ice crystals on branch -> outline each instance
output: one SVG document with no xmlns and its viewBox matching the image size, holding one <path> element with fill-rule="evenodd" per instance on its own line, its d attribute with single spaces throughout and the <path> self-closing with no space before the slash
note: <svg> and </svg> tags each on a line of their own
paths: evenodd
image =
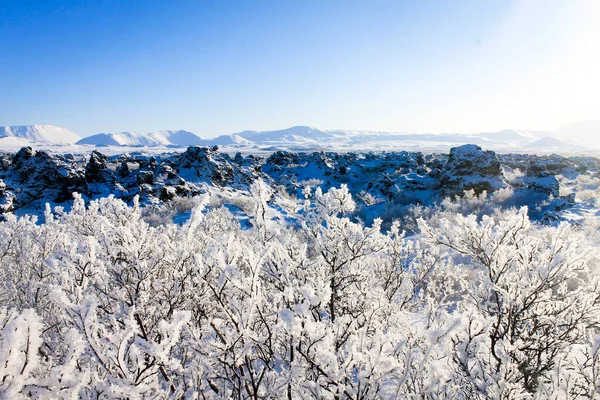
<svg viewBox="0 0 600 400">
<path fill-rule="evenodd" d="M 251 222 L 243 227 L 226 208 L 213 206 L 208 196 L 200 198 L 187 224 L 149 226 L 137 200 L 130 206 L 112 196 L 93 201 L 87 206 L 77 193 L 70 211 L 46 209 L 44 224 L 34 218 L 9 216 L 0 225 L 0 365 L 0 398 L 253 398 L 386 399 L 429 397 L 438 399 L 593 398 L 599 395 L 600 358 L 598 332 L 600 312 L 597 236 L 570 226 L 543 227 L 529 221 L 526 209 L 499 211 L 480 209 L 479 215 L 459 215 L 460 204 L 434 210 L 418 221 L 419 233 L 408 238 L 397 221 L 386 231 L 378 218 L 369 226 L 350 216 L 356 205 L 346 185 L 325 191 L 306 188 L 297 200 L 258 180 L 240 204 Z M 283 213 L 288 224 L 278 220 Z"/>
</svg>

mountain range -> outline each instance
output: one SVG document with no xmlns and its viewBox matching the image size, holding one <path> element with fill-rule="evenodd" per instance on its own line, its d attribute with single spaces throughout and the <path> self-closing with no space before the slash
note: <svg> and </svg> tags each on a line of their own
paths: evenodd
<svg viewBox="0 0 600 400">
<path fill-rule="evenodd" d="M 297 150 L 316 150 L 321 149 L 332 150 L 382 150 L 402 147 L 413 148 L 447 148 L 460 144 L 470 143 L 493 149 L 535 151 L 581 151 L 590 150 L 590 146 L 566 139 L 562 136 L 578 137 L 572 133 L 577 128 L 576 124 L 557 132 L 543 131 L 511 130 L 473 134 L 418 134 L 372 131 L 340 130 L 323 130 L 306 126 L 295 126 L 287 129 L 267 131 L 252 131 L 248 130 L 233 134 L 204 139 L 189 131 L 183 130 L 168 130 L 146 133 L 123 132 L 117 133 L 100 133 L 83 138 L 64 128 L 48 125 L 10 126 L 0 127 L 0 150 L 12 147 L 19 147 L 35 144 L 39 146 L 72 145 L 103 147 L 145 147 L 152 148 L 200 146 L 215 146 L 264 150 L 282 149 Z M 585 125 L 586 132 L 595 130 L 593 123 Z"/>
<path fill-rule="evenodd" d="M 81 139 L 80 137 L 67 129 L 50 125 L 28 125 L 26 126 L 6 126 L 0 127 L 0 138 L 10 138 L 23 139 L 35 142 L 42 142 L 54 144 L 65 144 L 74 143 Z"/>
<path fill-rule="evenodd" d="M 78 144 L 101 146 L 169 146 L 184 147 L 198 145 L 202 145 L 202 139 L 193 133 L 185 130 L 166 130 L 164 131 L 153 132 L 145 134 L 129 132 L 113 133 L 100 133 L 81 139 L 76 142 Z"/>
</svg>

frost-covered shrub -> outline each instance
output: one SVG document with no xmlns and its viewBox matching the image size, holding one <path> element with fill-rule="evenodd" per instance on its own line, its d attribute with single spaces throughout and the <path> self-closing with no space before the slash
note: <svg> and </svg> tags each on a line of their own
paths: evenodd
<svg viewBox="0 0 600 400">
<path fill-rule="evenodd" d="M 456 373 L 464 379 L 463 385 L 479 395 L 495 398 L 514 398 L 533 394 L 545 398 L 563 389 L 557 383 L 570 368 L 578 363 L 570 353 L 586 341 L 589 330 L 597 327 L 600 309 L 595 292 L 598 286 L 598 277 L 590 258 L 592 249 L 582 245 L 581 239 L 569 225 L 563 224 L 557 228 L 539 230 L 528 221 L 526 207 L 518 211 L 483 217 L 479 223 L 475 216 L 458 215 L 436 221 L 437 228 L 432 228 L 426 221 L 421 221 L 421 229 L 433 243 L 446 247 L 457 255 L 456 275 L 467 273 L 468 277 L 463 282 L 465 297 L 457 306 L 456 313 L 466 320 L 452 338 L 455 353 L 452 359 Z M 562 383 L 570 390 L 574 390 L 573 382 Z"/>
<path fill-rule="evenodd" d="M 600 205 L 600 178 L 596 173 L 595 175 L 582 173 L 577 175 L 575 179 L 570 179 L 567 177 L 560 175 L 556 176 L 560 183 L 560 196 L 566 196 L 575 192 L 575 200 L 579 202 L 584 202 L 588 203 L 592 206 L 597 207 Z"/>
<path fill-rule="evenodd" d="M 174 219 L 179 215 L 189 213 L 198 203 L 198 197 L 183 197 L 177 196 L 163 204 L 154 204 L 144 207 L 142 211 L 142 216 L 145 222 L 154 227 L 162 226 L 173 222 Z"/>
<path fill-rule="evenodd" d="M 302 187 L 308 186 L 312 187 L 316 187 L 321 186 L 324 182 L 323 180 L 317 179 L 307 179 L 309 180 L 304 180 L 297 183 Z"/>
<path fill-rule="evenodd" d="M 407 238 L 398 222 L 385 229 L 378 218 L 369 227 L 351 217 L 357 205 L 345 186 L 327 191 L 306 189 L 301 199 L 284 196 L 259 181 L 239 203 L 251 220 L 243 230 L 237 218 L 206 195 L 197 198 L 189 220 L 183 224 L 149 224 L 143 208 L 110 197 L 91 202 L 87 207 L 77 194 L 71 211 L 47 210 L 43 225 L 32 218 L 8 218 L 0 227 L 0 398 L 20 398 L 245 398 L 386 399 L 409 398 L 465 399 L 504 398 L 593 398 L 600 393 L 598 258 L 593 226 L 542 228 L 530 222 L 524 209 L 486 213 L 481 196 L 473 196 L 460 203 L 418 213 L 420 234 Z M 473 209 L 481 215 L 462 215 Z"/>
</svg>

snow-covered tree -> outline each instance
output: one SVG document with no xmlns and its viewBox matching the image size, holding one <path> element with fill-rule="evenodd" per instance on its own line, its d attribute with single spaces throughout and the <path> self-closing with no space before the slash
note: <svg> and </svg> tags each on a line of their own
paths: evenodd
<svg viewBox="0 0 600 400">
<path fill-rule="evenodd" d="M 457 215 L 436 221 L 436 228 L 421 220 L 421 228 L 430 241 L 451 250 L 451 256 L 456 259 L 456 275 L 462 278 L 460 294 L 461 300 L 455 313 L 465 320 L 453 338 L 452 358 L 456 372 L 473 397 L 512 398 L 546 398 L 558 395 L 553 391 L 562 389 L 556 383 L 561 377 L 556 375 L 556 367 L 565 362 L 578 363 L 568 354 L 586 341 L 589 330 L 597 328 L 600 316 L 597 274 L 592 268 L 590 249 L 583 238 L 565 223 L 556 228 L 538 229 L 528 220 L 526 208 L 510 211 L 494 216 L 484 216 L 479 222 L 474 215 L 467 216 Z"/>
<path fill-rule="evenodd" d="M 47 209 L 43 224 L 31 217 L 7 217 L 0 229 L 0 398 L 146 399 L 157 398 L 273 399 L 284 398 L 347 399 L 598 398 L 600 369 L 598 254 L 589 228 L 538 226 L 529 221 L 525 209 L 466 216 L 448 208 L 435 211 L 419 222 L 420 234 L 407 237 L 397 221 L 384 231 L 379 219 L 369 226 L 354 217 L 355 203 L 345 185 L 328 191 L 305 189 L 302 200 L 282 195 L 259 181 L 240 203 L 250 222 L 243 225 L 224 207 L 212 207 L 208 197 L 199 197 L 187 223 L 149 226 L 136 199 L 131 206 L 109 196 L 86 205 L 78 194 L 70 211 Z"/>
</svg>

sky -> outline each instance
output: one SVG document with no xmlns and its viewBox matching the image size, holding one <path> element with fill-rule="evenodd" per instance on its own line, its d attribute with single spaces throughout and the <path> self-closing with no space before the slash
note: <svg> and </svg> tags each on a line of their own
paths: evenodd
<svg viewBox="0 0 600 400">
<path fill-rule="evenodd" d="M 366 1 L 302 0 L 247 1 L 155 0 L 119 1 L 57 0 L 0 0 L 0 125 L 50 124 L 65 127 L 84 137 L 99 132 L 147 132 L 165 129 L 187 129 L 207 138 L 240 131 L 279 129 L 305 124 L 323 129 L 349 129 L 425 133 L 459 132 L 470 133 L 511 129 L 555 130 L 565 124 L 600 119 L 600 0 L 420 0 Z"/>
</svg>

